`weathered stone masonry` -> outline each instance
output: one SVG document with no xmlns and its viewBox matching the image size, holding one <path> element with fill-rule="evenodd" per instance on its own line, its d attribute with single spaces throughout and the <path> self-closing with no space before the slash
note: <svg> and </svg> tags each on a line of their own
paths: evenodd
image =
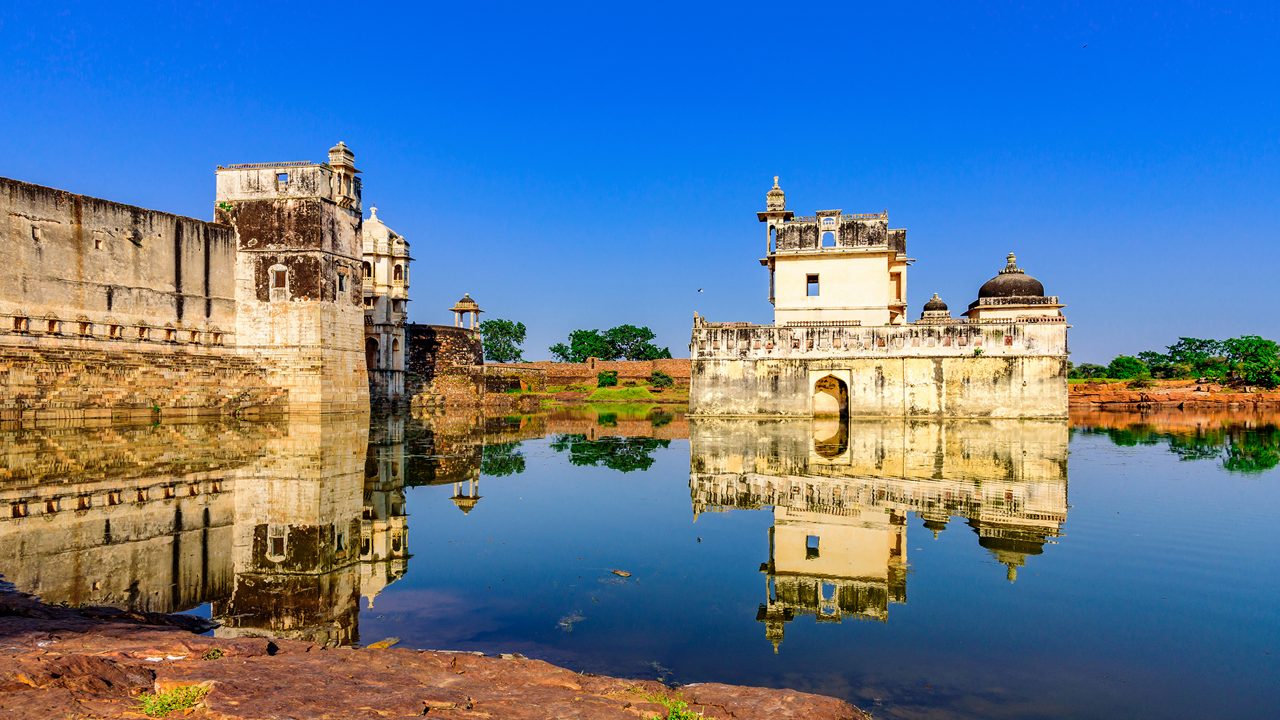
<svg viewBox="0 0 1280 720">
<path fill-rule="evenodd" d="M 298 413 L 368 411 L 369 391 L 365 347 L 360 184 L 351 151 L 342 142 L 330 149 L 328 163 L 293 162 L 228 166 L 218 169 L 216 222 L 207 222 L 0 178 L 0 309 L 0 422 L 36 422 L 70 419 L 114 419 L 145 414 L 237 413 L 250 409 Z"/>
<path fill-rule="evenodd" d="M 690 413 L 704 415 L 754 415 L 809 416 L 815 414 L 815 388 L 820 379 L 833 376 L 847 388 L 846 413 L 853 416 L 1034 417 L 1064 417 L 1066 412 L 1066 324 L 1062 321 L 957 323 L 953 324 L 862 327 L 854 325 L 758 326 L 742 323 L 709 323 L 699 319 L 695 324 L 691 346 L 692 382 Z"/>
</svg>

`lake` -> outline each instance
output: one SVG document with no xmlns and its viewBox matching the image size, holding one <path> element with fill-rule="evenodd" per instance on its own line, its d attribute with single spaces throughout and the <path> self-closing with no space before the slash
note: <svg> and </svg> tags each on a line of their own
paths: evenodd
<svg viewBox="0 0 1280 720">
<path fill-rule="evenodd" d="M 839 696 L 886 718 L 1259 718 L 1280 707 L 1280 563 L 1275 554 L 1274 524 L 1280 515 L 1280 415 L 1223 412 L 1081 413 L 1070 421 L 774 421 L 690 419 L 668 409 L 594 407 L 533 416 L 355 417 L 90 428 L 58 427 L 0 431 L 0 576 L 49 602 L 191 612 L 216 618 L 219 636 L 270 635 L 336 645 L 400 638 L 401 646 L 520 653 L 583 671 L 684 683 L 706 681 L 789 687 Z"/>
</svg>

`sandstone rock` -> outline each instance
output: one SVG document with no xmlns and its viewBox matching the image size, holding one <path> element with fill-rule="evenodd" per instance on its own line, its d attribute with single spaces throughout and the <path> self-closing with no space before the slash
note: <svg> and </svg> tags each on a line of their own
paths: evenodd
<svg viewBox="0 0 1280 720">
<path fill-rule="evenodd" d="M 202 684 L 212 688 L 195 717 L 237 720 L 288 718 L 454 718 L 638 720 L 666 715 L 653 696 L 679 697 L 708 718 L 735 720 L 810 718 L 814 720 L 862 720 L 866 715 L 840 700 L 794 691 L 700 683 L 673 690 L 657 682 L 586 675 L 514 654 L 495 657 L 444 651 L 325 649 L 306 642 L 255 638 L 223 639 L 194 635 L 179 627 L 186 621 L 164 624 L 150 616 L 45 606 L 27 595 L 0 593 L 0 718 L 139 718 L 136 696 L 143 691 Z"/>
</svg>

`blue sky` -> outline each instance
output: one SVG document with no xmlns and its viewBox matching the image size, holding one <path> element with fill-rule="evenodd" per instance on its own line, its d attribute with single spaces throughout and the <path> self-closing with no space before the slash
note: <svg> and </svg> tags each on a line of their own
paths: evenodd
<svg viewBox="0 0 1280 720">
<path fill-rule="evenodd" d="M 1074 361 L 1099 361 L 1193 336 L 1280 335 L 1274 280 L 1280 253 L 1280 12 L 1271 3 L 991 3 L 987 4 L 613 3 L 280 4 L 221 2 L 162 6 L 5 2 L 0 13 L 0 175 L 197 217 L 211 218 L 216 164 L 323 158 L 339 138 L 351 146 L 364 173 L 365 203 L 413 243 L 412 316 L 417 322 L 449 322 L 448 305 L 469 291 L 491 315 L 525 321 L 531 359 L 576 328 L 632 323 L 652 326 L 677 356 L 685 355 L 693 310 L 715 320 L 770 320 L 766 273 L 758 264 L 763 235 L 755 216 L 776 173 L 794 210 L 890 211 L 891 225 L 908 228 L 911 315 L 935 291 L 962 309 L 1010 251 L 1068 305 Z"/>
</svg>

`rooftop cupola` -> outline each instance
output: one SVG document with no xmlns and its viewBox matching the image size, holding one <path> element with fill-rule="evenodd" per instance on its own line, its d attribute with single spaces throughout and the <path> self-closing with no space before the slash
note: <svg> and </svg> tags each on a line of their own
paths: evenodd
<svg viewBox="0 0 1280 720">
<path fill-rule="evenodd" d="M 330 148 L 328 153 L 329 157 L 329 165 L 335 168 L 344 167 L 348 168 L 353 172 L 359 172 L 355 169 L 354 162 L 354 154 L 343 141 L 339 141 L 336 145 Z"/>
<path fill-rule="evenodd" d="M 785 194 L 779 185 L 779 176 L 774 176 L 772 188 L 766 193 L 766 211 L 781 211 L 785 210 Z"/>
<path fill-rule="evenodd" d="M 940 297 L 937 293 L 934 293 L 930 299 L 924 304 L 922 313 L 919 321 L 923 323 L 938 322 L 946 322 L 954 320 L 950 314 L 948 306 Z"/>
<path fill-rule="evenodd" d="M 455 327 L 467 327 L 467 315 L 470 315 L 469 324 L 469 329 L 476 330 L 479 324 L 479 315 L 483 312 L 476 301 L 469 296 L 469 293 L 464 293 L 464 296 L 454 304 L 450 310 L 455 314 Z"/>
</svg>

